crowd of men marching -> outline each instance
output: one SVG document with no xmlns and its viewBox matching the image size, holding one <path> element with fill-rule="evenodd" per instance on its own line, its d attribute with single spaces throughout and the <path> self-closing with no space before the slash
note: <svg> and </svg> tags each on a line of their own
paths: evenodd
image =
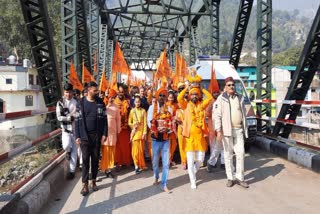
<svg viewBox="0 0 320 214">
<path fill-rule="evenodd" d="M 225 88 L 220 91 L 216 90 L 211 93 L 200 86 L 198 74 L 184 83 L 179 83 L 176 91 L 166 87 L 161 87 L 157 90 L 146 86 L 128 88 L 125 84 L 118 84 L 117 90 L 109 89 L 104 93 L 99 92 L 97 84 L 93 82 L 88 83 L 83 91 L 73 90 L 73 86 L 69 83 L 64 84 L 64 96 L 57 104 L 56 113 L 62 129 L 62 142 L 63 148 L 66 152 L 66 158 L 70 163 L 68 178 L 72 179 L 75 174 L 78 159 L 82 173 L 82 185 L 81 194 L 85 196 L 89 193 L 89 189 L 98 190 L 96 182 L 98 171 L 104 172 L 107 177 L 114 178 L 114 168 L 118 170 L 134 166 L 134 171 L 137 175 L 147 169 L 146 158 L 151 159 L 154 176 L 154 185 L 160 185 L 163 191 L 170 192 L 168 181 L 170 165 L 175 165 L 173 157 L 178 145 L 182 168 L 188 171 L 192 190 L 197 188 L 196 173 L 203 164 L 208 145 L 210 145 L 210 157 L 207 163 L 207 171 L 211 172 L 216 167 L 218 158 L 221 152 L 221 166 L 226 169 L 227 181 L 227 187 L 231 187 L 236 184 L 248 189 L 248 185 L 244 180 L 244 138 L 247 134 L 243 97 L 236 93 L 233 77 L 225 78 Z M 161 158 L 162 164 L 162 175 L 160 180 L 159 169 L 159 162 Z M 233 157 L 234 153 L 236 157 L 236 171 L 233 165 Z"/>
</svg>

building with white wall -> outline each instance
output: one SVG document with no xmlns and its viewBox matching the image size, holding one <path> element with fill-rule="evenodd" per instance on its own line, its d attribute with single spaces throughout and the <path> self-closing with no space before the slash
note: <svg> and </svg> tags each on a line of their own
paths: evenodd
<svg viewBox="0 0 320 214">
<path fill-rule="evenodd" d="M 40 89 L 37 70 L 34 68 L 25 68 L 21 66 L 0 66 L 0 113 L 6 113 L 33 110 L 44 111 L 46 108 L 44 101 L 43 95 Z M 19 135 L 23 135 L 30 139 L 36 138 L 47 131 L 47 129 L 45 125 L 46 115 L 38 115 L 19 119 L 11 120 L 0 122 L 0 136 L 5 137 Z"/>
</svg>

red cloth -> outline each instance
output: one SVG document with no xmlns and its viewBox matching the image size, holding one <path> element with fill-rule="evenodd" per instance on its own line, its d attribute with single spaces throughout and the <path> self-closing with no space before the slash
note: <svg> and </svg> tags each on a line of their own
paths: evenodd
<svg viewBox="0 0 320 214">
<path fill-rule="evenodd" d="M 115 162 L 118 164 L 116 165 L 121 165 L 130 166 L 132 163 L 131 150 L 130 137 L 130 130 L 128 129 L 122 129 L 119 135 L 119 138 L 117 144 L 116 143 Z"/>
<path fill-rule="evenodd" d="M 117 94 L 117 93 L 114 89 L 110 88 L 112 89 L 109 89 L 108 97 L 111 98 L 111 97 L 115 97 Z"/>
</svg>

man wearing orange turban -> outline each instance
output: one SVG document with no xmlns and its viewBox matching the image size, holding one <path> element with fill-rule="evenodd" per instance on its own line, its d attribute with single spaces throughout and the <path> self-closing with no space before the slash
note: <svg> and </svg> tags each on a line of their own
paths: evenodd
<svg viewBox="0 0 320 214">
<path fill-rule="evenodd" d="M 149 128 L 150 128 L 152 140 L 152 158 L 153 170 L 155 179 L 154 183 L 155 185 L 159 184 L 159 164 L 160 152 L 162 159 L 162 170 L 161 187 L 165 192 L 170 193 L 170 191 L 167 186 L 167 182 L 168 178 L 170 161 L 169 163 L 170 153 L 170 148 L 169 135 L 171 131 L 170 126 L 166 125 L 171 124 L 172 114 L 172 109 L 165 104 L 166 98 L 168 94 L 167 90 L 164 88 L 160 88 L 156 93 L 156 97 L 157 101 L 152 104 L 149 108 L 147 115 L 147 123 Z"/>
<path fill-rule="evenodd" d="M 192 189 L 196 189 L 196 173 L 199 169 L 204 159 L 205 152 L 207 149 L 207 143 L 205 137 L 208 133 L 208 129 L 206 125 L 205 118 L 205 111 L 208 106 L 212 101 L 213 99 L 212 95 L 208 91 L 204 89 L 200 90 L 200 88 L 196 87 L 191 87 L 191 83 L 178 95 L 178 101 L 180 106 L 187 106 L 184 112 L 183 129 L 182 133 L 185 138 L 186 144 L 185 150 L 187 154 L 187 158 L 188 170 L 191 186 Z M 185 101 L 184 96 L 187 91 L 189 87 L 189 101 Z M 205 95 L 205 99 L 201 100 L 201 92 Z"/>
</svg>

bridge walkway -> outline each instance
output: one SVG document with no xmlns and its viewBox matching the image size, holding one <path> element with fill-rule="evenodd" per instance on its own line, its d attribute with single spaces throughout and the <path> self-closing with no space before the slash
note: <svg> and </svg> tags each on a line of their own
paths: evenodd
<svg viewBox="0 0 320 214">
<path fill-rule="evenodd" d="M 81 173 L 77 173 L 76 178 L 71 181 L 66 181 L 62 189 L 57 189 L 47 204 L 40 213 L 153 213 L 248 213 L 254 214 L 259 213 L 319 213 L 320 209 L 319 199 L 320 195 L 320 175 L 274 155 L 258 149 L 254 147 L 245 159 L 245 178 L 250 185 L 250 189 L 244 189 L 237 185 L 231 188 L 226 187 L 226 176 L 224 170 L 218 169 L 209 175 L 204 167 L 197 173 L 198 187 L 195 191 L 190 188 L 188 173 L 178 165 L 170 169 L 168 186 L 173 190 L 171 194 L 164 193 L 158 186 L 153 186 L 153 174 L 151 170 L 135 175 L 132 168 L 123 170 L 113 179 L 107 178 L 102 174 L 98 174 L 100 190 L 89 194 L 86 198 L 80 195 L 81 185 Z"/>
</svg>

